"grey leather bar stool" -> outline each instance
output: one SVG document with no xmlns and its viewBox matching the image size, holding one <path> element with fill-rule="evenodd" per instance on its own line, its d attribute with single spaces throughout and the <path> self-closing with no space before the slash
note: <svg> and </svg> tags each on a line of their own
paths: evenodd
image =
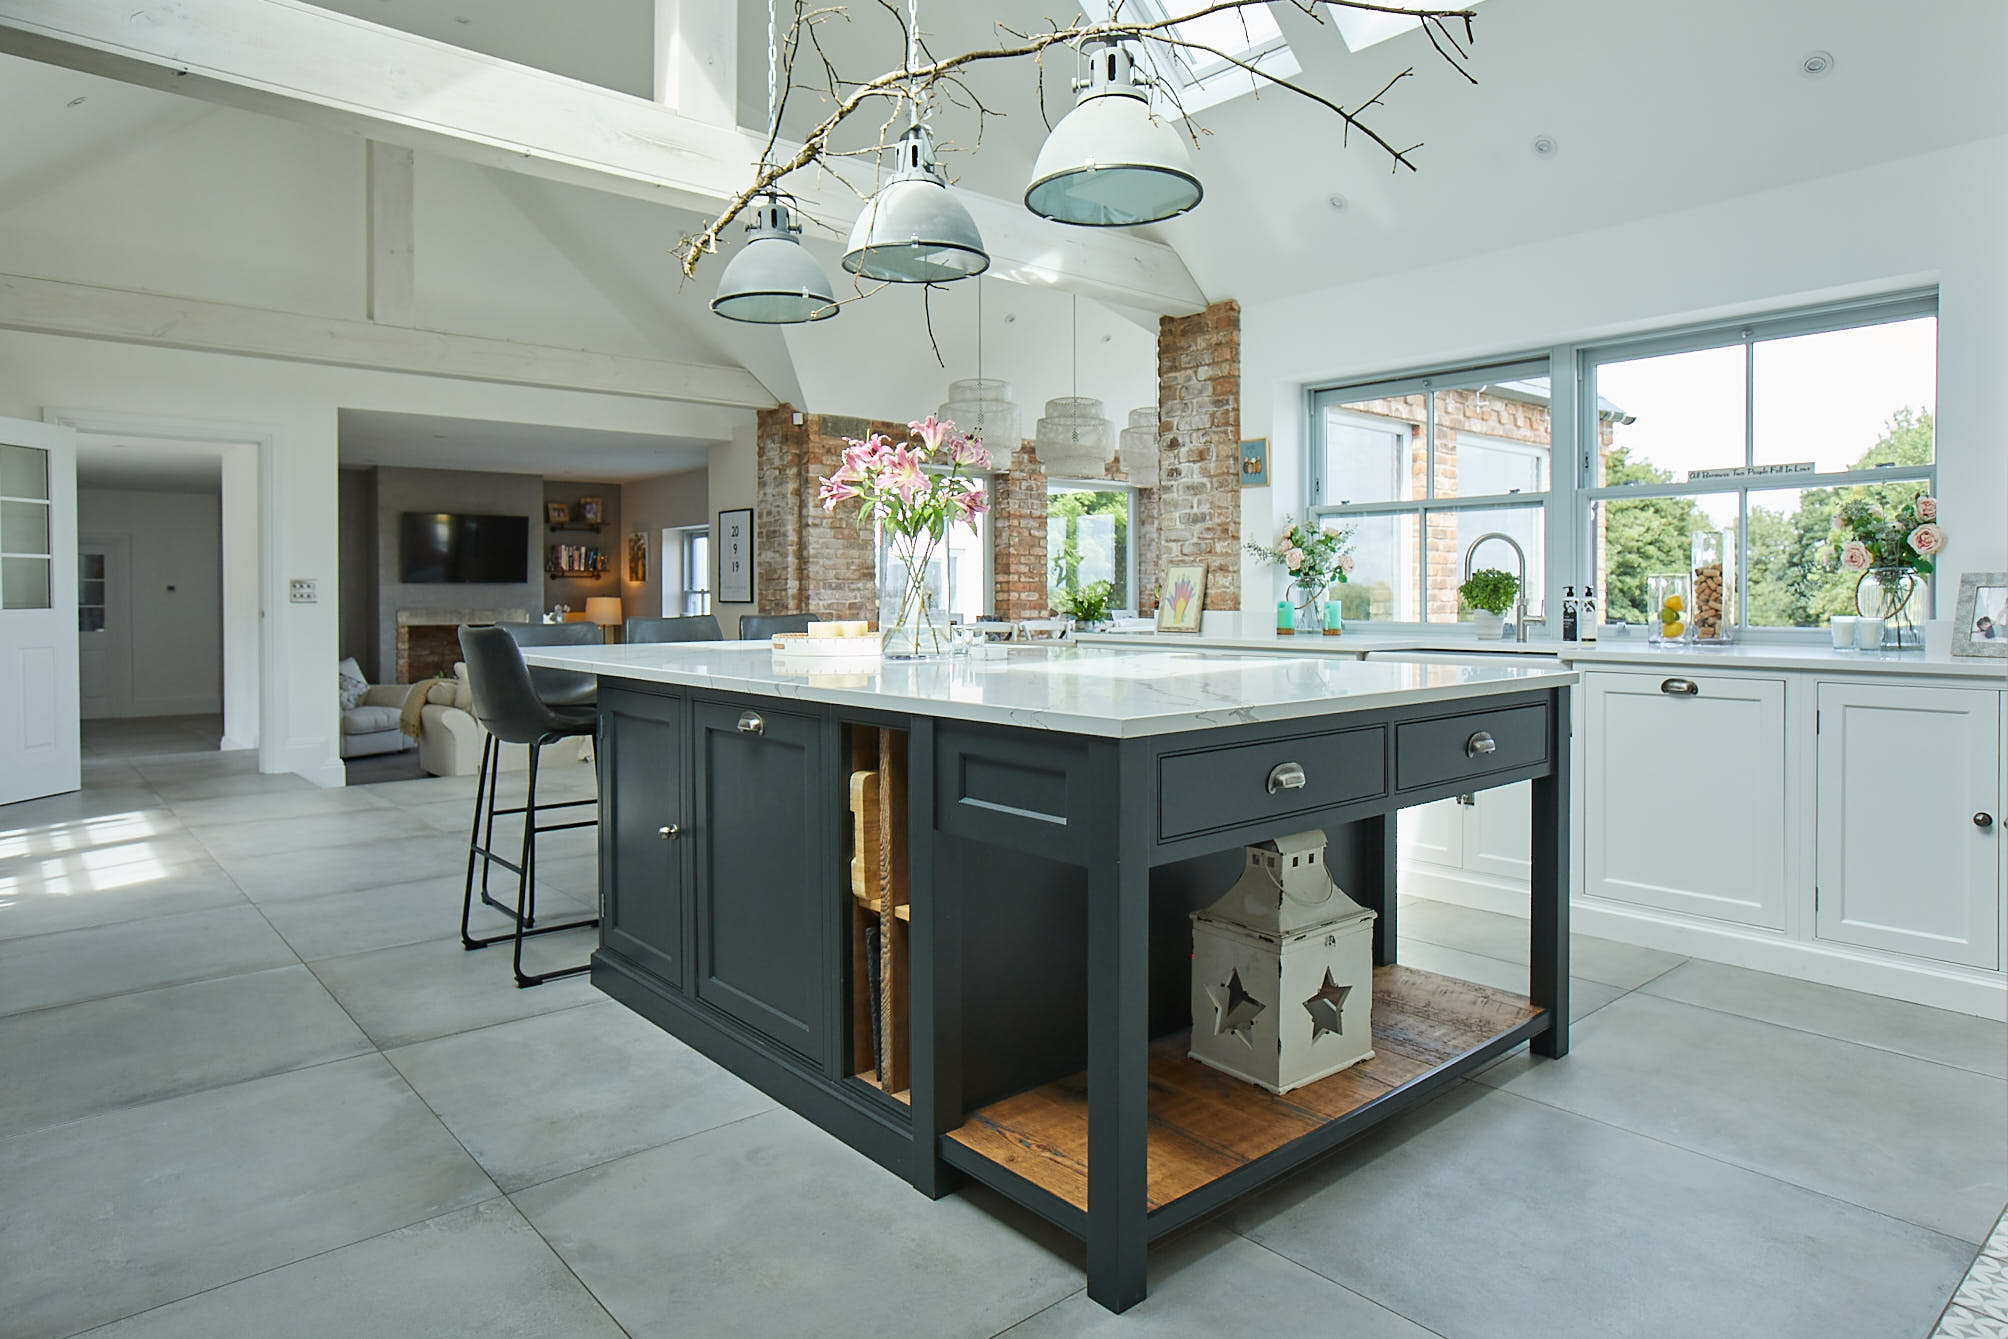
<svg viewBox="0 0 2008 1339">
<path fill-rule="evenodd" d="M 521 950 L 525 937 L 599 925 L 599 915 L 552 925 L 534 926 L 535 841 L 540 833 L 597 826 L 597 818 L 548 824 L 537 821 L 543 812 L 597 804 L 597 798 L 538 804 L 537 793 L 541 752 L 547 744 L 594 734 L 597 712 L 590 706 L 550 704 L 541 698 L 512 632 L 500 627 L 461 627 L 459 637 L 469 679 L 474 714 L 489 736 L 478 777 L 476 802 L 463 895 L 461 933 L 464 949 L 473 950 L 507 939 L 514 939 L 513 970 L 519 988 L 590 970 L 588 964 L 537 974 L 524 972 Z M 528 748 L 527 790 L 523 807 L 499 807 L 495 805 L 501 744 L 521 744 Z M 477 858 L 482 862 L 481 899 L 512 916 L 511 931 L 476 939 L 469 929 Z M 493 821 L 497 814 L 523 814 L 523 835 L 519 858 L 514 863 L 493 850 Z M 513 910 L 494 901 L 487 891 L 488 868 L 496 863 L 518 876 L 517 899 Z"/>
<path fill-rule="evenodd" d="M 741 617 L 739 628 L 739 640 L 766 640 L 778 634 L 789 633 L 805 633 L 812 616 L 806 613 L 761 616 L 749 615 Z"/>
<path fill-rule="evenodd" d="M 708 615 L 653 618 L 634 616 L 625 620 L 624 641 L 629 644 L 723 641 L 721 629 L 716 617 Z"/>
<path fill-rule="evenodd" d="M 603 636 L 597 624 L 580 621 L 554 624 L 539 622 L 498 622 L 494 626 L 507 632 L 517 646 L 599 646 L 603 644 Z M 592 705 L 596 701 L 597 677 L 590 674 L 539 667 L 530 669 L 530 679 L 540 699 L 552 706 Z"/>
</svg>

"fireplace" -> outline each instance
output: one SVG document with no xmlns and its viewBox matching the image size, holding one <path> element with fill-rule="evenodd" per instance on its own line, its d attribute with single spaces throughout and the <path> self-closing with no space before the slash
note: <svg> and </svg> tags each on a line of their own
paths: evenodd
<svg viewBox="0 0 2008 1339">
<path fill-rule="evenodd" d="M 506 621 L 527 621 L 527 612 L 520 609 L 471 609 L 453 610 L 401 609 L 396 614 L 395 682 L 406 684 L 441 675 L 451 676 L 455 663 L 461 659 L 457 628 L 463 625 L 483 625 Z"/>
</svg>

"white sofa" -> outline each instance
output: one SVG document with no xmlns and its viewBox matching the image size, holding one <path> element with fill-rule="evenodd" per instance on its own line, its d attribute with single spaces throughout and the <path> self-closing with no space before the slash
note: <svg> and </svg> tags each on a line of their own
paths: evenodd
<svg viewBox="0 0 2008 1339">
<path fill-rule="evenodd" d="M 340 721 L 340 757 L 348 759 L 397 752 L 410 748 L 414 742 L 399 729 L 400 715 L 410 688 L 402 685 L 372 685 L 367 688 L 356 706 L 342 709 Z"/>
</svg>

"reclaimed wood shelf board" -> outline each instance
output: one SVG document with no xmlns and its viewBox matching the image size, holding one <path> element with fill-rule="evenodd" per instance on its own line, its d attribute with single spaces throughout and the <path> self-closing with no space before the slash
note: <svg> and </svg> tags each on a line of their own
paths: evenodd
<svg viewBox="0 0 2008 1339">
<path fill-rule="evenodd" d="M 1405 1088 L 1461 1057 L 1526 1025 L 1541 1012 L 1523 996 L 1397 965 L 1375 969 L 1373 1016 L 1374 1056 L 1354 1067 L 1279 1096 L 1189 1059 L 1189 1035 L 1182 1033 L 1154 1042 L 1150 1050 L 1147 1197 L 1152 1212 Z M 948 1138 L 1083 1211 L 1087 1208 L 1088 1105 L 1085 1073 L 1007 1098 L 973 1112 Z"/>
</svg>

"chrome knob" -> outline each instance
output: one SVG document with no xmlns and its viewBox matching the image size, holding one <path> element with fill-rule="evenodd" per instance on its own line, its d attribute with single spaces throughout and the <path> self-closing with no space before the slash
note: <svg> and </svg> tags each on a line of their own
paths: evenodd
<svg viewBox="0 0 2008 1339">
<path fill-rule="evenodd" d="M 1466 756 L 1474 758 L 1496 751 L 1497 745 L 1495 739 L 1488 731 L 1478 731 L 1468 739 L 1465 748 Z"/>
<path fill-rule="evenodd" d="M 1661 692 L 1668 695 L 1693 696 L 1698 696 L 1698 685 L 1691 680 L 1680 678 L 1670 678 L 1661 683 Z"/>
<path fill-rule="evenodd" d="M 1986 812 L 1978 812 L 1973 815 L 1973 823 L 1978 827 L 1984 830 L 1990 829 L 1993 825 L 1994 819 L 1992 815 Z"/>
<path fill-rule="evenodd" d="M 658 828 L 658 836 L 663 839 L 671 839 L 680 835 L 680 824 L 672 823 Z"/>
<path fill-rule="evenodd" d="M 757 713 L 748 711 L 743 713 L 738 720 L 737 727 L 740 732 L 752 734 L 764 734 L 765 720 Z"/>
<path fill-rule="evenodd" d="M 1278 765 L 1272 769 L 1267 778 L 1267 792 L 1273 795 L 1283 790 L 1303 788 L 1307 783 L 1306 773 L 1300 763 L 1294 762 L 1285 762 Z"/>
</svg>

